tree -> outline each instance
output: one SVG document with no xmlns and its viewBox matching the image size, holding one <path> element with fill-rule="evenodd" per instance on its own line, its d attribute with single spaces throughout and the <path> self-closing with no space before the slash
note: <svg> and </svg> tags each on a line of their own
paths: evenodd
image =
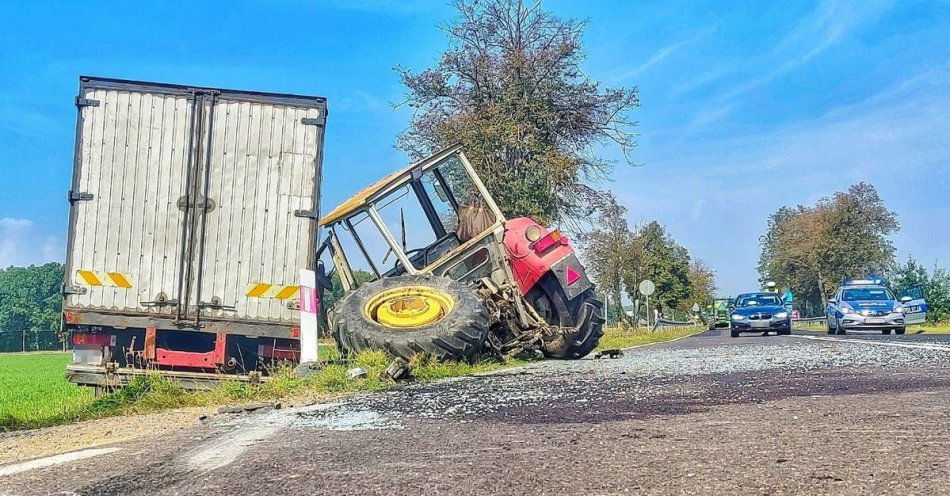
<svg viewBox="0 0 950 496">
<path fill-rule="evenodd" d="M 715 272 L 704 264 L 701 260 L 696 259 L 690 264 L 688 276 L 689 282 L 689 291 L 686 299 L 680 302 L 679 309 L 691 314 L 692 305 L 697 304 L 700 308 L 704 308 L 714 297 L 717 288 L 715 284 Z"/>
<path fill-rule="evenodd" d="M 928 305 L 928 320 L 934 322 L 943 321 L 950 318 L 950 273 L 945 269 L 936 267 L 930 272 L 910 256 L 905 263 L 898 266 L 890 276 L 892 288 L 898 295 L 909 289 L 919 287 Z"/>
<path fill-rule="evenodd" d="M 57 263 L 48 263 L 41 266 L 17 267 L 12 266 L 5 269 L 0 269 L 0 330 L 59 330 L 61 307 L 61 288 L 64 272 L 64 265 Z"/>
<path fill-rule="evenodd" d="M 593 281 L 609 295 L 608 308 L 610 315 L 615 315 L 620 323 L 628 323 L 628 318 L 622 307 L 622 293 L 624 286 L 624 274 L 632 269 L 633 257 L 631 246 L 633 235 L 630 230 L 625 215 L 627 210 L 610 197 L 606 204 L 596 210 L 601 213 L 597 228 L 582 237 L 582 241 L 586 247 L 584 252 L 588 271 Z"/>
<path fill-rule="evenodd" d="M 654 309 L 675 308 L 688 297 L 690 290 L 690 256 L 687 250 L 675 242 L 666 232 L 665 228 L 655 220 L 639 229 L 633 237 L 629 246 L 633 262 L 632 267 L 624 273 L 624 284 L 631 299 L 641 298 L 637 293 L 638 284 L 645 279 L 653 280 L 657 290 L 649 298 Z"/>
<path fill-rule="evenodd" d="M 616 143 L 624 153 L 635 145 L 634 124 L 626 114 L 639 105 L 637 89 L 608 89 L 583 74 L 580 64 L 584 57 L 580 39 L 585 24 L 581 21 L 558 18 L 541 9 L 541 3 L 527 4 L 522 0 L 456 1 L 459 17 L 443 29 L 451 43 L 434 67 L 419 72 L 397 67 L 407 91 L 405 104 L 414 110 L 410 126 L 399 138 L 397 145 L 418 160 L 445 146 L 461 142 L 466 153 L 506 216 L 529 216 L 543 223 L 585 217 L 590 213 L 589 205 L 604 194 L 589 185 L 608 174 L 613 164 L 596 156 L 595 148 L 606 143 Z"/>
<path fill-rule="evenodd" d="M 814 313 L 826 304 L 826 298 L 844 278 L 886 273 L 894 267 L 895 248 L 889 237 L 900 229 L 895 213 L 888 210 L 873 185 L 863 182 L 851 186 L 847 192 L 839 192 L 828 198 L 821 198 L 814 207 L 782 207 L 769 218 L 767 233 L 760 240 L 762 247 L 758 268 L 762 282 L 772 280 L 780 285 L 789 287 L 799 298 L 807 312 Z"/>
</svg>

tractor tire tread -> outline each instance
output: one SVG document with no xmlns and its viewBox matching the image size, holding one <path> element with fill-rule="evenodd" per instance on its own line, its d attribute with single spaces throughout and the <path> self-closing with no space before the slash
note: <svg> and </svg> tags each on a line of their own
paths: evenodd
<svg viewBox="0 0 950 496">
<path fill-rule="evenodd" d="M 484 350 L 489 330 L 489 317 L 486 309 L 476 294 L 466 284 L 446 278 L 420 274 L 416 275 L 404 275 L 381 279 L 364 284 L 344 297 L 340 304 L 343 326 L 337 324 L 333 334 L 340 336 L 341 345 L 351 354 L 366 350 L 382 350 L 392 355 L 408 360 L 415 354 L 429 354 L 441 360 L 474 362 L 479 359 Z M 448 314 L 433 324 L 416 329 L 397 329 L 389 328 L 369 319 L 363 312 L 364 304 L 374 295 L 387 290 L 409 285 L 426 286 L 450 294 L 455 301 L 455 306 Z"/>
</svg>

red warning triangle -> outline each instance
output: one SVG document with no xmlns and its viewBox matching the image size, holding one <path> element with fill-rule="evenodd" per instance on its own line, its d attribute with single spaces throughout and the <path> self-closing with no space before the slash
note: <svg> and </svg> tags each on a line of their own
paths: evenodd
<svg viewBox="0 0 950 496">
<path fill-rule="evenodd" d="M 578 281 L 581 277 L 579 272 L 578 272 L 573 268 L 569 266 L 566 270 L 566 275 L 567 285 L 571 285 Z"/>
</svg>

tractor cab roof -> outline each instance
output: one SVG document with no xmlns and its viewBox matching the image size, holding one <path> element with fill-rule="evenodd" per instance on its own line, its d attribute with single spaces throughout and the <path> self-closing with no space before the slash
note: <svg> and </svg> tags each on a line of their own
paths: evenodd
<svg viewBox="0 0 950 496">
<path fill-rule="evenodd" d="M 319 221 L 320 226 L 327 226 L 370 204 L 379 197 L 410 179 L 412 171 L 417 168 L 423 169 L 427 166 L 441 162 L 444 158 L 460 152 L 461 146 L 455 145 L 441 151 L 430 157 L 388 175 L 352 196 L 340 204 Z"/>
</svg>

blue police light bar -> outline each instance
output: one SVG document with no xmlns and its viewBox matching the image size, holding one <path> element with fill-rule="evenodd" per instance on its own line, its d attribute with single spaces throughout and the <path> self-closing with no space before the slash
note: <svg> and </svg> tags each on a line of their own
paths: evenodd
<svg viewBox="0 0 950 496">
<path fill-rule="evenodd" d="M 843 280 L 842 285 L 880 285 L 884 283 L 883 279 L 877 278 L 873 279 L 869 278 L 867 279 L 847 279 Z"/>
</svg>

